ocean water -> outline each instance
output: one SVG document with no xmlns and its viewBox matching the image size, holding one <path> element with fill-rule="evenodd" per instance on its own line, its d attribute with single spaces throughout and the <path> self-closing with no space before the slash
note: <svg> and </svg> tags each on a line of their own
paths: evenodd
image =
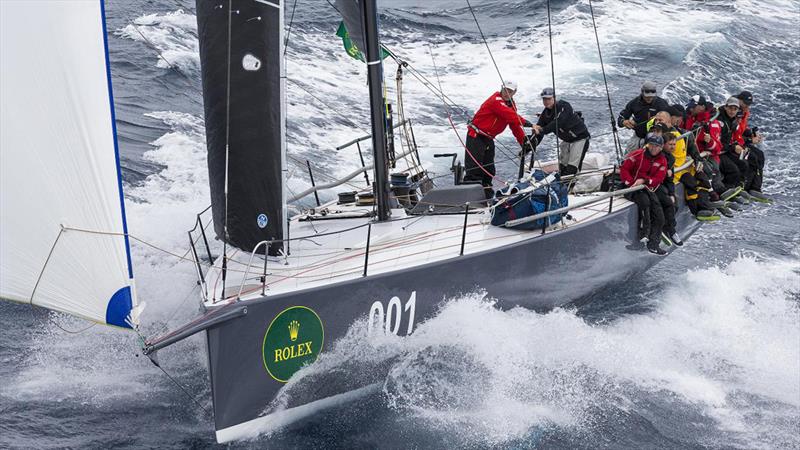
<svg viewBox="0 0 800 450">
<path fill-rule="evenodd" d="M 389 366 L 381 391 L 365 399 L 315 416 L 300 425 L 229 446 L 241 448 L 800 448 L 800 169 L 796 112 L 800 105 L 800 3 L 794 0 L 682 2 L 609 0 L 593 2 L 615 112 L 636 95 L 643 79 L 654 80 L 668 100 L 682 103 L 699 92 L 718 103 L 745 88 L 755 93 L 751 123 L 764 131 L 767 162 L 764 190 L 777 200 L 772 206 L 752 205 L 733 219 L 704 226 L 682 249 L 645 274 L 592 299 L 544 313 L 518 309 L 502 312 L 477 295 L 454 300 L 407 338 L 386 337 L 365 348 L 357 335 L 338 343 L 311 372 L 360 356 Z M 0 320 L 0 448 L 202 448 L 215 446 L 203 339 L 198 336 L 160 352 L 161 365 L 193 398 L 140 355 L 135 336 L 87 324 L 30 307 L 1 303 Z M 110 0 L 107 4 L 110 49 L 130 233 L 176 254 L 187 252 L 186 231 L 209 202 L 194 3 L 186 0 Z M 297 192 L 309 186 L 303 164 L 309 158 L 320 176 L 346 174 L 359 164 L 354 148 L 336 152 L 333 148 L 370 130 L 364 65 L 347 57 L 334 33 L 339 20 L 325 0 L 298 2 L 288 44 L 288 149 L 292 156 L 290 190 Z M 463 138 L 464 120 L 499 84 L 499 77 L 463 0 L 397 0 L 380 2 L 383 42 L 430 79 L 437 80 L 456 105 L 452 117 Z M 531 117 L 542 108 L 536 94 L 550 82 L 546 2 L 536 1 L 472 1 L 502 76 L 517 81 L 520 110 Z M 608 112 L 587 1 L 552 1 L 556 89 L 586 117 L 594 151 L 612 152 Z M 148 336 L 185 322 L 199 312 L 193 266 L 151 247 L 133 244 L 138 295 L 148 303 L 142 331 Z M 403 92 L 423 161 L 438 174 L 448 174 L 447 163 L 431 155 L 461 148 L 442 103 L 414 78 L 407 75 Z M 498 161 L 517 152 L 512 138 L 504 135 Z M 514 161 L 505 161 L 498 171 L 511 177 L 516 171 Z M 395 63 L 385 65 L 391 98 Z M 556 154 L 548 138 L 544 157 Z"/>
</svg>

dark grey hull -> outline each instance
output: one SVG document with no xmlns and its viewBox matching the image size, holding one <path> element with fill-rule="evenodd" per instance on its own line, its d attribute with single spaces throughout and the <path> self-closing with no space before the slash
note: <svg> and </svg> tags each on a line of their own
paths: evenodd
<svg viewBox="0 0 800 450">
<path fill-rule="evenodd" d="M 285 384 L 274 379 L 266 370 L 262 349 L 268 327 L 279 313 L 293 306 L 305 306 L 316 312 L 324 327 L 324 347 L 328 348 L 346 333 L 354 322 L 367 316 L 376 301 L 386 307 L 394 296 L 405 306 L 409 299 L 415 298 L 414 323 L 418 324 L 435 314 L 441 301 L 483 289 L 503 309 L 519 306 L 538 310 L 550 308 L 588 297 L 608 286 L 641 273 L 663 259 L 644 250 L 631 248 L 636 239 L 636 210 L 635 205 L 590 222 L 543 235 L 502 248 L 424 265 L 396 272 L 376 275 L 317 288 L 247 301 L 247 314 L 210 328 L 207 335 L 216 429 L 220 441 L 238 438 L 239 425 L 275 411 L 273 400 Z M 280 409 L 292 408 L 364 387 L 365 381 L 361 378 L 356 385 L 344 377 L 334 377 L 323 383 L 311 383 L 301 395 L 292 395 L 288 405 L 282 405 Z M 701 226 L 682 205 L 677 218 L 679 233 L 686 239 Z M 410 330 L 408 311 L 399 307 L 399 324 L 392 325 L 401 336 Z"/>
</svg>

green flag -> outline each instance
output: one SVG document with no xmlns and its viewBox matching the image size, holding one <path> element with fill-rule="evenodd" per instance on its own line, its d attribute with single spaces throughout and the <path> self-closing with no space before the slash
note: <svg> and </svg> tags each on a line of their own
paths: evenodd
<svg viewBox="0 0 800 450">
<path fill-rule="evenodd" d="M 354 42 L 350 39 L 349 34 L 343 21 L 341 21 L 336 33 L 342 40 L 345 51 L 353 58 L 365 62 L 364 56 Z M 381 60 L 392 54 L 385 47 L 381 46 L 380 56 Z"/>
</svg>

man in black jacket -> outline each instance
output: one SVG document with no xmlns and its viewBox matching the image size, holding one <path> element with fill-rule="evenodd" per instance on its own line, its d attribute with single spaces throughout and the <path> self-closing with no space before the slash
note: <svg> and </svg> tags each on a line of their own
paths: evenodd
<svg viewBox="0 0 800 450">
<path fill-rule="evenodd" d="M 654 82 L 648 82 L 643 83 L 640 95 L 630 101 L 623 110 L 619 113 L 618 120 L 618 126 L 634 130 L 634 134 L 626 145 L 626 153 L 627 153 L 642 147 L 644 139 L 647 133 L 647 122 L 659 112 L 668 110 L 669 105 L 666 101 L 656 95 L 657 88 Z"/>
<path fill-rule="evenodd" d="M 545 88 L 540 94 L 545 108 L 539 116 L 538 122 L 533 127 L 535 143 L 538 144 L 547 133 L 556 133 L 561 141 L 559 147 L 559 170 L 562 175 L 577 174 L 581 169 L 582 163 L 590 143 L 590 135 L 580 114 L 575 112 L 569 103 L 563 100 L 556 100 L 553 88 Z"/>
<path fill-rule="evenodd" d="M 738 125 L 737 115 L 739 111 L 739 99 L 735 97 L 729 97 L 723 106 L 719 107 L 719 114 L 717 119 L 721 126 L 720 140 L 723 147 L 720 157 L 720 171 L 723 177 L 723 182 L 725 186 L 726 192 L 736 188 L 742 187 L 747 177 L 749 168 L 747 162 L 740 158 L 745 149 L 733 140 L 732 142 L 732 136 Z"/>
</svg>

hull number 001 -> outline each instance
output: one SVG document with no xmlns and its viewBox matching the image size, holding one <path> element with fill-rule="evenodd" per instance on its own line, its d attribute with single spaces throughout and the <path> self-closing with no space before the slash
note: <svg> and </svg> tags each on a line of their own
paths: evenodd
<svg viewBox="0 0 800 450">
<path fill-rule="evenodd" d="M 415 313 L 416 291 L 413 291 L 407 301 L 402 306 L 400 298 L 396 296 L 392 297 L 385 308 L 381 301 L 375 301 L 370 308 L 368 319 L 368 330 L 370 333 L 379 329 L 392 334 L 398 335 L 405 317 L 407 315 L 406 335 L 410 335 L 413 332 Z"/>
</svg>

